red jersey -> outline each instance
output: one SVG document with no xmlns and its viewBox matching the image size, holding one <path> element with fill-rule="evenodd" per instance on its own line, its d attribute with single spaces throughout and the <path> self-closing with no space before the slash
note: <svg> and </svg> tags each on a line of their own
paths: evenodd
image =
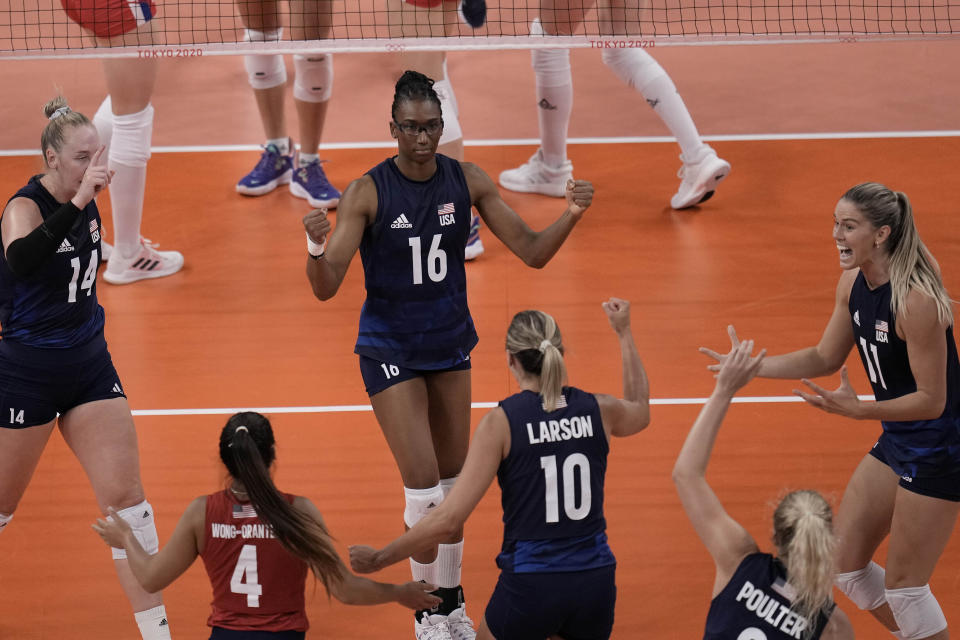
<svg viewBox="0 0 960 640">
<path fill-rule="evenodd" d="M 204 541 L 201 557 L 213 588 L 212 611 L 207 625 L 234 630 L 284 631 L 306 631 L 309 626 L 305 611 L 304 591 L 308 569 L 305 563 L 288 552 L 273 535 L 271 528 L 260 520 L 250 503 L 238 501 L 229 489 L 207 496 Z M 285 498 L 292 502 L 294 497 L 284 493 Z"/>
</svg>

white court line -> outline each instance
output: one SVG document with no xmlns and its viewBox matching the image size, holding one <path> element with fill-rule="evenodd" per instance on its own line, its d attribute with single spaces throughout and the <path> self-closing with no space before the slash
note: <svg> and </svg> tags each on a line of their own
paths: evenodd
<svg viewBox="0 0 960 640">
<path fill-rule="evenodd" d="M 133 416 L 183 416 L 206 415 L 230 415 L 244 411 L 253 411 L 264 414 L 295 414 L 368 412 L 372 411 L 372 405 L 329 405 L 323 406 L 262 407 L 209 408 L 133 410 Z M 801 397 L 792 396 L 753 396 L 735 397 L 732 403 L 792 403 L 803 402 Z M 651 405 L 704 405 L 709 398 L 664 398 L 650 400 Z M 490 409 L 498 406 L 498 402 L 475 402 L 470 406 L 474 409 Z M 861 401 L 874 401 L 874 395 L 859 395 Z"/>
<path fill-rule="evenodd" d="M 816 140 L 954 137 L 960 137 L 960 130 L 927 130 L 919 131 L 830 132 L 816 133 L 711 135 L 702 136 L 703 140 L 710 142 Z M 193 146 L 160 146 L 152 147 L 151 151 L 155 153 L 174 153 L 256 151 L 262 148 L 258 145 L 195 145 Z M 647 143 L 670 143 L 676 140 L 671 136 L 639 136 L 637 137 L 592 137 L 568 139 L 568 144 L 624 144 Z M 320 150 L 380 149 L 395 148 L 397 141 L 375 141 L 367 142 L 325 143 L 320 145 Z M 463 142 L 466 147 L 512 146 L 531 146 L 541 144 L 538 138 L 469 140 Z M 12 149 L 0 151 L 0 157 L 40 156 L 40 149 Z"/>
</svg>

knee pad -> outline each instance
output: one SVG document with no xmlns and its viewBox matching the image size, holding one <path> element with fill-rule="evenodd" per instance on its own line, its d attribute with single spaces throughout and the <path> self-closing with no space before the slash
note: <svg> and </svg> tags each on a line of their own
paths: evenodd
<svg viewBox="0 0 960 640">
<path fill-rule="evenodd" d="M 443 498 L 445 499 L 454 485 L 457 479 L 456 475 L 455 477 L 443 479 L 440 480 L 440 486 L 443 494 Z"/>
<path fill-rule="evenodd" d="M 669 76 L 659 63 L 648 53 L 641 49 L 603 49 L 602 58 L 605 65 L 613 71 L 615 75 L 628 85 L 641 93 L 653 82 L 666 76 L 669 81 Z"/>
<path fill-rule="evenodd" d="M 441 504 L 444 498 L 444 494 L 440 484 L 427 489 L 416 489 L 404 488 L 405 499 L 404 522 L 408 527 L 412 527 L 426 516 L 431 511 Z"/>
<path fill-rule="evenodd" d="M 268 89 L 285 84 L 287 79 L 286 68 L 282 56 L 278 54 L 249 54 L 244 56 L 244 64 L 248 74 L 248 80 L 253 89 Z M 244 42 L 278 42 L 282 36 L 282 28 L 272 30 L 264 31 L 245 29 Z"/>
<path fill-rule="evenodd" d="M 12 519 L 14 514 L 4 514 L 0 513 L 0 533 L 2 533 L 3 529 L 7 526 Z"/>
<path fill-rule="evenodd" d="M 146 552 L 152 555 L 157 553 L 159 549 L 159 540 L 155 525 L 153 508 L 146 500 L 136 505 L 117 511 L 118 515 L 130 525 L 136 538 Z M 111 548 L 113 560 L 126 559 L 127 555 L 125 549 Z"/>
<path fill-rule="evenodd" d="M 331 97 L 333 78 L 333 72 L 332 55 L 327 53 L 317 53 L 306 55 L 294 55 L 295 78 L 293 92 L 294 98 L 306 102 L 318 103 L 327 101 Z"/>
<path fill-rule="evenodd" d="M 459 123 L 456 105 L 456 101 L 451 84 L 446 75 L 443 79 L 434 83 L 433 88 L 436 92 L 440 100 L 441 108 L 441 113 L 444 123 L 444 129 L 438 144 L 443 144 L 457 140 L 463 137 L 462 131 Z"/>
<path fill-rule="evenodd" d="M 885 570 L 876 563 L 871 561 L 865 568 L 851 572 L 837 574 L 834 580 L 837 588 L 862 610 L 873 610 L 881 606 L 886 602 L 885 587 Z"/>
<path fill-rule="evenodd" d="M 116 163 L 131 167 L 145 167 L 151 155 L 151 143 L 154 112 L 153 106 L 148 104 L 146 108 L 134 114 L 112 115 L 113 129 L 109 159 L 111 164 Z"/>
<path fill-rule="evenodd" d="M 938 602 L 931 592 L 929 585 L 924 585 L 919 587 L 910 587 L 895 589 L 886 589 L 885 595 L 904 640 L 915 640 L 933 635 L 947 628 L 947 621 Z"/>
<path fill-rule="evenodd" d="M 100 143 L 106 147 L 107 157 L 109 157 L 109 149 L 111 141 L 113 124 L 112 103 L 110 95 L 107 95 L 97 110 L 92 120 L 100 139 Z"/>
</svg>

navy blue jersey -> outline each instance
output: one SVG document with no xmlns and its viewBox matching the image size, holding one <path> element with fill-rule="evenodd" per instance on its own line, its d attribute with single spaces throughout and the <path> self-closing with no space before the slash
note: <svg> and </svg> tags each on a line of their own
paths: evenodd
<svg viewBox="0 0 960 640">
<path fill-rule="evenodd" d="M 791 610 L 794 589 L 788 584 L 785 568 L 779 560 L 767 553 L 753 553 L 743 559 L 730 580 L 711 602 L 707 618 L 704 640 L 730 640 L 738 638 L 777 640 L 797 639 L 818 640 L 830 616 L 822 613 L 818 616 L 814 633 L 809 637 L 804 634 L 809 621 Z"/>
<path fill-rule="evenodd" d="M 562 394 L 564 400 L 554 412 L 545 412 L 540 394 L 526 390 L 499 402 L 510 424 L 511 444 L 509 454 L 501 461 L 497 474 L 502 493 L 504 540 L 498 564 L 504 571 L 521 572 L 577 571 L 614 564 L 615 560 L 607 545 L 603 512 L 604 482 L 609 446 L 596 399 L 593 395 L 572 387 L 563 387 Z"/>
<path fill-rule="evenodd" d="M 22 278 L 14 275 L 7 264 L 4 252 L 0 251 L 0 323 L 2 339 L 42 348 L 67 348 L 83 344 L 104 330 L 104 314 L 96 295 L 96 277 L 101 255 L 100 218 L 95 202 L 91 201 L 84 209 L 56 252 L 32 275 Z M 62 206 L 43 186 L 39 175 L 34 177 L 11 198 L 28 198 L 36 203 L 44 220 Z"/>
<path fill-rule="evenodd" d="M 921 477 L 939 475 L 947 468 L 955 469 L 960 457 L 960 364 L 951 326 L 946 331 L 947 357 L 945 407 L 940 417 L 932 420 L 906 421 L 882 421 L 886 436 L 878 446 L 884 447 L 884 457 L 897 474 L 909 477 Z M 896 318 L 890 307 L 891 291 L 889 282 L 871 290 L 862 272 L 857 277 L 851 290 L 849 303 L 855 342 L 877 400 L 888 400 L 916 392 L 916 383 L 913 377 L 906 344 L 896 333 Z"/>
<path fill-rule="evenodd" d="M 366 228 L 360 246 L 367 296 L 361 312 L 359 332 L 355 352 L 381 362 L 428 370 L 448 368 L 466 360 L 478 340 L 467 304 L 464 251 L 471 220 L 471 199 L 460 162 L 437 154 L 437 172 L 427 181 L 415 181 L 403 176 L 391 157 L 367 172 L 377 187 L 378 205 L 375 221 Z"/>
</svg>

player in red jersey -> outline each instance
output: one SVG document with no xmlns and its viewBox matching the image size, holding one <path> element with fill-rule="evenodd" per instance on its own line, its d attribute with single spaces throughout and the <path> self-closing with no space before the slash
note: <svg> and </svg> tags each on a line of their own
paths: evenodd
<svg viewBox="0 0 960 640">
<path fill-rule="evenodd" d="M 334 597 L 346 604 L 369 605 L 394 601 L 416 610 L 436 606 L 440 599 L 429 594 L 436 586 L 415 582 L 398 585 L 380 583 L 353 575 L 342 562 L 332 544 L 319 511 L 309 499 L 279 492 L 268 473 L 275 456 L 273 431 L 268 420 L 256 412 L 241 412 L 231 417 L 220 434 L 220 456 L 231 478 L 227 489 L 197 498 L 188 506 L 167 544 L 153 557 L 145 553 L 133 530 L 110 509 L 111 518 L 97 520 L 93 527 L 106 543 L 126 549 L 133 575 L 148 592 L 158 591 L 173 582 L 200 556 L 213 586 L 214 598 L 208 624 L 212 627 L 211 640 L 256 640 L 267 637 L 286 640 L 302 640 L 309 625 L 305 614 L 304 591 L 308 567 Z"/>
</svg>

